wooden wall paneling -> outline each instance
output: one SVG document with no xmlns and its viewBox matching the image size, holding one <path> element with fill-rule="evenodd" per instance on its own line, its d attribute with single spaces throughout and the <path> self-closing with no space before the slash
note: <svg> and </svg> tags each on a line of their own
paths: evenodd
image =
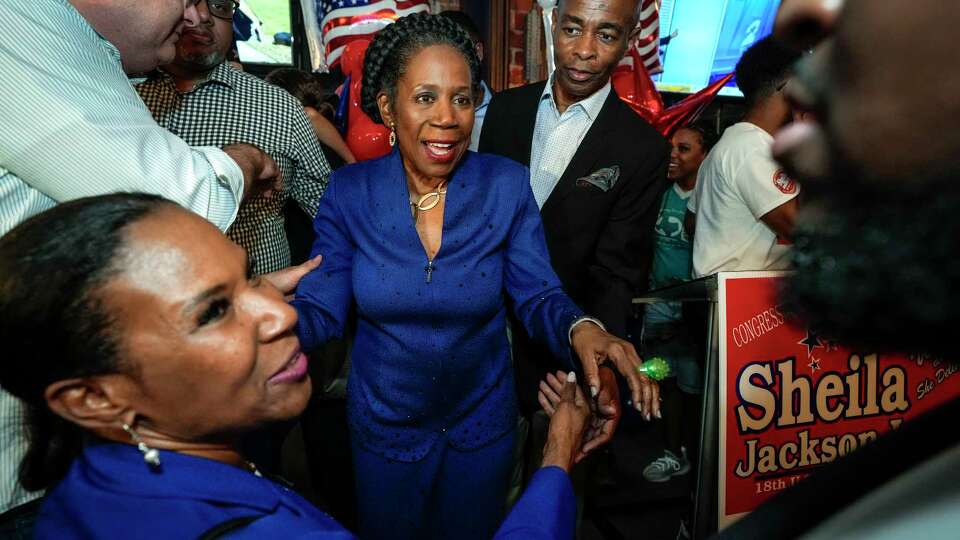
<svg viewBox="0 0 960 540">
<path fill-rule="evenodd" d="M 502 91 L 508 87 L 509 79 L 510 49 L 509 51 L 510 5 L 510 0 L 489 0 L 489 33 L 487 39 L 489 78 L 488 83 L 495 92 Z"/>
</svg>

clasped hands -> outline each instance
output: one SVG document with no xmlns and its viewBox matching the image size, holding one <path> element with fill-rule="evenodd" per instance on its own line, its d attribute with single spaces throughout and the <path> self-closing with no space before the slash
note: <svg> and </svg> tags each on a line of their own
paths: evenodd
<svg viewBox="0 0 960 540">
<path fill-rule="evenodd" d="M 657 383 L 636 369 L 642 364 L 640 358 L 631 344 L 610 334 L 593 323 L 585 322 L 575 326 L 572 335 L 572 346 L 581 361 L 587 385 L 596 400 L 588 403 L 589 419 L 582 434 L 582 441 L 573 457 L 573 463 L 577 463 L 595 449 L 609 442 L 615 431 L 622 413 L 618 386 L 614 369 L 626 378 L 635 407 L 646 420 L 661 417 L 659 391 Z M 576 423 L 569 420 L 566 416 L 556 417 L 561 404 L 568 376 L 562 372 L 548 375 L 540 384 L 538 399 L 541 405 L 551 418 L 550 435 L 554 437 L 555 423 L 557 431 L 569 424 L 576 432 Z"/>
</svg>

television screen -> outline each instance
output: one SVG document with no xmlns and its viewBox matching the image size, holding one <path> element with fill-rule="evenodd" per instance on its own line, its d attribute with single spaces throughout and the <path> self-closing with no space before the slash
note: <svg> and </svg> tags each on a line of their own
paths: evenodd
<svg viewBox="0 0 960 540">
<path fill-rule="evenodd" d="M 660 15 L 661 54 L 663 73 L 652 76 L 659 91 L 689 93 L 697 91 L 734 70 L 737 63 L 744 51 L 757 41 L 771 33 L 780 0 L 662 0 Z M 736 86 L 735 79 L 731 81 L 720 91 L 720 95 L 733 96 L 743 96 Z"/>
</svg>

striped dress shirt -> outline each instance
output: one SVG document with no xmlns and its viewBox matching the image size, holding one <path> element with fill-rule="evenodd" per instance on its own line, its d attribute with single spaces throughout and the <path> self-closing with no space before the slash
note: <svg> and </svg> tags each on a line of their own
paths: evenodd
<svg viewBox="0 0 960 540">
<path fill-rule="evenodd" d="M 242 173 L 237 164 L 217 148 L 193 148 L 156 124 L 122 69 L 119 51 L 96 32 L 66 0 L 1 0 L 0 15 L 4 30 L 0 33 L 0 136 L 0 236 L 26 219 L 67 200 L 113 192 L 149 192 L 162 195 L 202 215 L 223 230 L 235 219 L 243 189 Z M 26 447 L 22 405 L 12 396 L 0 390 L 0 513 L 39 495 L 25 493 L 15 478 Z"/>
</svg>

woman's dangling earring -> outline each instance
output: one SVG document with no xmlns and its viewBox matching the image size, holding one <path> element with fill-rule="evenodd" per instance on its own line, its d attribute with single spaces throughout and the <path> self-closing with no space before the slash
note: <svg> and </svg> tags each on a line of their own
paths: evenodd
<svg viewBox="0 0 960 540">
<path fill-rule="evenodd" d="M 129 424 L 123 423 L 122 428 L 131 438 L 136 445 L 138 449 L 143 455 L 144 462 L 153 467 L 158 467 L 161 465 L 159 451 L 146 445 L 132 427 Z"/>
<path fill-rule="evenodd" d="M 393 147 L 396 145 L 396 135 L 395 124 L 391 124 L 390 128 L 391 130 L 388 141 L 390 146 Z"/>
</svg>

